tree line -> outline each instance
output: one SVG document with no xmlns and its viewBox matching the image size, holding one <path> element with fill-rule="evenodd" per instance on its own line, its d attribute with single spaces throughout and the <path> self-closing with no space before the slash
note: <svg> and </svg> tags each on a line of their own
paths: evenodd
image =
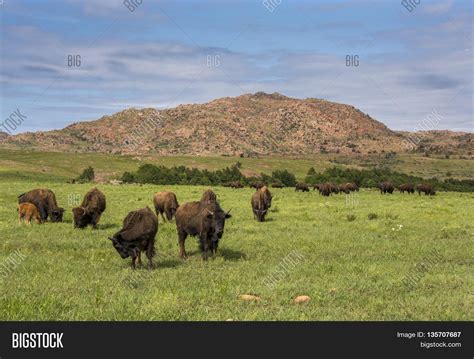
<svg viewBox="0 0 474 359">
<path fill-rule="evenodd" d="M 257 176 L 245 176 L 241 171 L 242 163 L 238 162 L 228 167 L 213 171 L 182 166 L 165 167 L 148 164 L 141 165 L 136 172 L 124 172 L 121 179 L 124 183 L 132 183 L 166 185 L 199 185 L 212 186 L 223 185 L 230 182 L 238 181 L 244 185 L 261 182 L 271 185 L 278 185 L 284 187 L 294 187 L 297 182 L 295 175 L 287 170 L 276 170 L 269 174 L 262 173 Z M 337 184 L 350 182 L 355 183 L 360 187 L 373 188 L 383 181 L 390 181 L 396 186 L 404 183 L 430 183 L 438 190 L 447 191 L 474 192 L 474 179 L 460 180 L 449 178 L 443 181 L 436 178 L 426 179 L 397 172 L 384 168 L 365 169 L 361 170 L 332 167 L 318 173 L 313 167 L 309 169 L 304 180 L 308 185 L 329 182 Z"/>
</svg>

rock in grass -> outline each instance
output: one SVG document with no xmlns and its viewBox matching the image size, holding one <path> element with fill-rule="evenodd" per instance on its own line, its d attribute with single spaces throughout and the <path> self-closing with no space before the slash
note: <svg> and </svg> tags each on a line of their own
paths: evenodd
<svg viewBox="0 0 474 359">
<path fill-rule="evenodd" d="M 242 294 L 244 295 L 240 295 L 240 299 L 247 301 L 259 301 L 262 299 L 259 297 L 254 295 L 246 294 Z"/>
<path fill-rule="evenodd" d="M 309 302 L 310 298 L 309 296 L 305 295 L 299 295 L 301 296 L 297 296 L 294 300 L 294 302 L 298 304 L 300 303 L 304 303 Z"/>
</svg>

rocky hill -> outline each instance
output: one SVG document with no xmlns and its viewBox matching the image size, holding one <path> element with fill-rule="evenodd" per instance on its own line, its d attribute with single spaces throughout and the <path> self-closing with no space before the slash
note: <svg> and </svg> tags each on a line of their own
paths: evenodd
<svg viewBox="0 0 474 359">
<path fill-rule="evenodd" d="M 357 153 L 404 152 L 410 149 L 406 144 L 408 138 L 416 138 L 416 150 L 458 153 L 474 151 L 474 135 L 470 133 L 457 133 L 446 131 L 436 131 L 413 134 L 406 132 L 396 132 L 350 105 L 336 103 L 314 98 L 301 100 L 287 97 L 277 93 L 270 94 L 260 93 L 246 94 L 233 98 L 226 97 L 203 104 L 187 104 L 164 110 L 148 109 L 129 109 L 92 121 L 75 123 L 59 130 L 21 134 L 0 138 L 1 146 L 18 147 L 74 152 L 96 152 L 126 154 L 158 154 L 231 155 L 250 156 L 258 154 L 265 155 L 306 155 L 320 153 Z"/>
</svg>

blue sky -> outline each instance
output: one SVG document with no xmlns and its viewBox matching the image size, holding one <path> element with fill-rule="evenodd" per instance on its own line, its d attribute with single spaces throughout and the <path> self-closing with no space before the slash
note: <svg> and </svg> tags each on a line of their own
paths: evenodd
<svg viewBox="0 0 474 359">
<path fill-rule="evenodd" d="M 300 98 L 314 97 L 351 104 L 394 129 L 411 131 L 422 128 L 422 120 L 434 110 L 442 116 L 436 129 L 473 131 L 472 92 L 472 0 L 423 1 L 410 12 L 397 1 L 294 1 L 284 0 L 230 1 L 159 1 L 145 0 L 132 12 L 119 0 L 88 1 L 84 0 L 42 1 L 0 0 L 1 40 L 0 72 L 1 112 L 3 120 L 18 108 L 28 117 L 15 132 L 56 129 L 78 121 L 91 120 L 132 107 L 166 108 L 185 103 L 202 103 L 218 98 L 262 91 Z M 67 55 L 81 55 L 81 67 L 67 67 Z M 346 55 L 359 55 L 359 67 L 346 67 Z M 208 59 L 216 59 L 218 66 L 208 66 Z"/>
</svg>

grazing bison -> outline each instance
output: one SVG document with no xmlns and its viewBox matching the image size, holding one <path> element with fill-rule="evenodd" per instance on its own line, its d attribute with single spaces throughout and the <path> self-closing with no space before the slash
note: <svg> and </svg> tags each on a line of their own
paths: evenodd
<svg viewBox="0 0 474 359">
<path fill-rule="evenodd" d="M 224 187 L 230 187 L 236 189 L 244 188 L 244 185 L 239 181 L 231 181 L 223 184 Z"/>
<path fill-rule="evenodd" d="M 394 187 L 392 183 L 387 181 L 379 184 L 378 188 L 380 189 L 380 193 L 382 194 L 386 194 L 387 193 L 392 194 L 394 190 Z"/>
<path fill-rule="evenodd" d="M 31 224 L 31 220 L 33 219 L 37 224 L 39 224 L 43 223 L 41 216 L 37 208 L 34 204 L 30 203 L 22 203 L 18 205 L 19 222 L 21 225 L 22 221 L 22 219 L 25 224 Z"/>
<path fill-rule="evenodd" d="M 333 193 L 339 193 L 339 186 L 335 185 L 331 183 L 323 183 L 325 184 L 320 184 L 316 185 L 319 191 L 320 195 L 326 196 L 330 196 Z"/>
<path fill-rule="evenodd" d="M 284 185 L 280 182 L 275 182 L 271 184 L 272 188 L 284 188 Z M 256 189 L 262 188 L 260 187 Z M 263 185 L 262 186 L 263 188 Z"/>
<path fill-rule="evenodd" d="M 168 221 L 172 220 L 179 206 L 176 195 L 172 192 L 168 191 L 161 192 L 155 193 L 153 199 L 155 211 L 157 216 L 160 214 L 163 220 L 166 221 L 164 215 L 165 214 Z"/>
<path fill-rule="evenodd" d="M 309 192 L 310 191 L 308 185 L 305 183 L 297 183 L 295 187 L 295 191 Z"/>
<path fill-rule="evenodd" d="M 270 192 L 266 186 L 264 186 L 254 193 L 251 198 L 251 204 L 254 215 L 254 220 L 255 218 L 260 222 L 265 221 L 265 217 L 268 211 L 271 206 L 272 196 Z"/>
<path fill-rule="evenodd" d="M 318 184 L 314 184 L 313 188 L 314 192 L 316 190 L 320 191 L 320 187 L 324 184 L 319 183 Z"/>
<path fill-rule="evenodd" d="M 123 259 L 130 257 L 132 257 L 131 266 L 134 270 L 136 267 L 136 262 L 138 257 L 138 265 L 142 265 L 141 258 L 141 252 L 146 250 L 146 255 L 148 259 L 148 268 L 152 269 L 152 259 L 155 254 L 155 250 L 154 246 L 155 242 L 155 237 L 158 230 L 158 219 L 149 207 L 129 212 L 124 220 L 122 229 L 109 238 L 111 240 L 114 247 Z"/>
<path fill-rule="evenodd" d="M 201 197 L 201 202 L 208 204 L 217 202 L 217 197 L 215 193 L 211 190 L 209 189 L 205 191 Z"/>
<path fill-rule="evenodd" d="M 420 196 L 422 191 L 423 193 L 424 191 L 425 195 L 429 195 L 432 196 L 436 194 L 436 192 L 434 188 L 431 184 L 423 183 L 425 184 L 420 184 L 416 187 L 419 194 Z"/>
<path fill-rule="evenodd" d="M 99 222 L 101 215 L 106 209 L 106 200 L 105 196 L 101 191 L 96 188 L 93 188 L 86 194 L 80 206 L 72 209 L 74 224 L 75 228 L 84 228 L 90 224 L 94 229 L 97 228 L 97 223 Z"/>
<path fill-rule="evenodd" d="M 186 258 L 185 241 L 188 235 L 195 236 L 199 236 L 200 245 L 200 249 L 202 253 L 202 260 L 208 260 L 208 251 L 210 250 L 212 255 L 216 254 L 219 242 L 222 237 L 224 232 L 225 220 L 232 216 L 228 212 L 224 212 L 217 202 L 206 203 L 202 201 L 197 202 L 189 202 L 179 207 L 176 213 L 176 223 L 178 236 L 179 250 L 179 255 L 182 259 Z"/>
<path fill-rule="evenodd" d="M 35 189 L 26 193 L 19 195 L 18 198 L 18 204 L 26 203 L 30 203 L 34 204 L 37 208 L 40 214 L 42 221 L 46 221 L 49 216 L 51 222 L 62 222 L 63 212 L 64 214 L 64 208 L 58 207 L 54 193 L 48 189 Z"/>
<path fill-rule="evenodd" d="M 406 184 L 401 184 L 398 188 L 398 190 L 402 193 L 406 192 L 410 194 L 410 193 L 413 194 L 415 192 L 414 185 L 409 183 L 404 183 Z"/>
</svg>

